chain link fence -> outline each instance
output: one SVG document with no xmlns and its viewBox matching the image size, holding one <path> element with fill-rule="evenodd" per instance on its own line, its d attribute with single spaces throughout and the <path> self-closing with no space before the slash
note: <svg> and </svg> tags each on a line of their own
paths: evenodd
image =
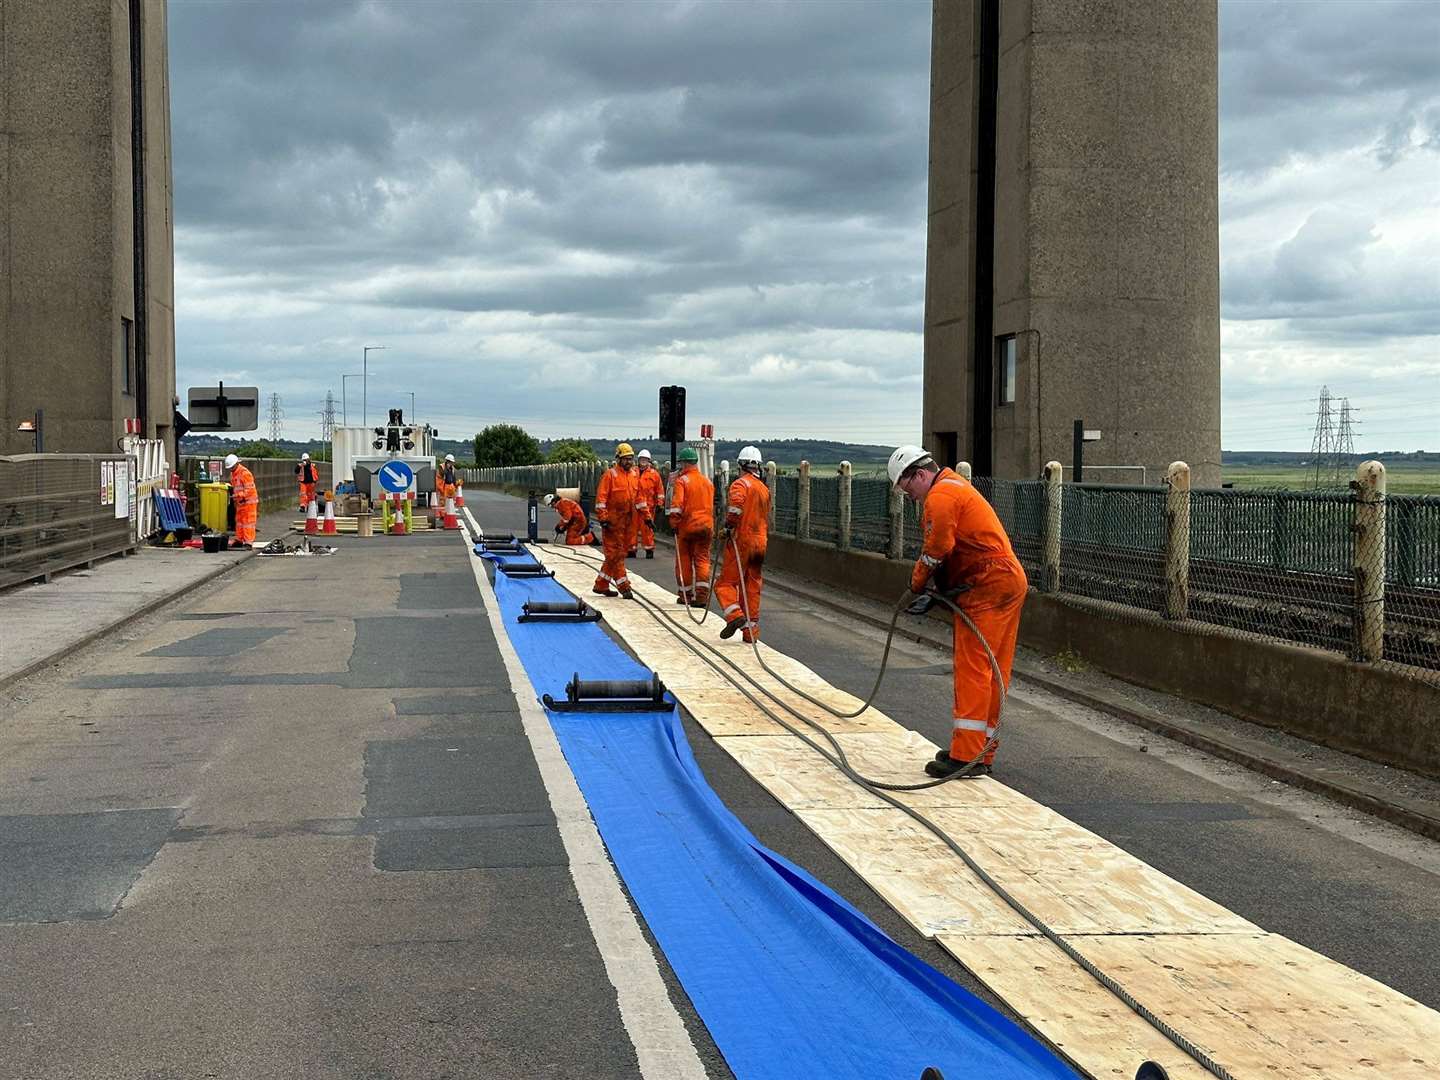
<svg viewBox="0 0 1440 1080">
<path fill-rule="evenodd" d="M 1183 466 L 1161 485 L 1062 484 L 1058 471 L 1050 480 L 1012 481 L 978 477 L 972 482 L 996 511 L 1033 586 L 1061 598 L 1101 604 L 1117 618 L 1164 619 L 1170 625 L 1199 634 L 1219 627 L 1260 638 L 1307 645 L 1390 667 L 1440 685 L 1440 496 L 1385 496 L 1382 474 L 1367 478 L 1363 469 L 1351 487 L 1326 491 L 1191 489 Z M 921 549 L 920 508 L 908 500 L 898 504 L 885 477 L 850 477 L 847 499 L 844 477 L 777 469 L 771 478 L 775 533 L 835 546 L 848 534 L 850 550 L 914 559 Z M 514 485 L 537 486 L 534 470 L 510 470 Z M 717 498 L 723 513 L 724 481 L 717 475 Z"/>
</svg>

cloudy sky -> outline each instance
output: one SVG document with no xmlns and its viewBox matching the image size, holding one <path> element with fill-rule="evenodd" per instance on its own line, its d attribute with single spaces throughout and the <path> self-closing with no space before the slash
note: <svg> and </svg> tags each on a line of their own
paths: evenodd
<svg viewBox="0 0 1440 1080">
<path fill-rule="evenodd" d="M 371 344 L 370 410 L 409 403 L 451 438 L 504 418 L 542 435 L 635 433 L 654 430 L 655 386 L 672 380 L 689 386 L 692 418 L 749 437 L 803 435 L 892 443 L 917 436 L 920 398 L 930 5 L 926 2 L 467 3 L 444 0 L 170 0 L 180 386 L 250 382 L 283 395 L 289 438 L 316 434 L 323 396 L 361 368 L 363 345 Z M 1221 230 L 1225 448 L 1307 449 L 1318 386 L 1352 399 L 1366 448 L 1440 449 L 1440 1 L 1225 2 L 1221 4 Z M 358 423 L 360 379 L 348 380 L 349 419 Z"/>
</svg>

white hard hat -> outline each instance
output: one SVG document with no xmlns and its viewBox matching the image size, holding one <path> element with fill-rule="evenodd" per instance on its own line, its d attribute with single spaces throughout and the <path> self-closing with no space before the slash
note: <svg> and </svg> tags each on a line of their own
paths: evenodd
<svg viewBox="0 0 1440 1080">
<path fill-rule="evenodd" d="M 307 451 L 301 454 L 301 461 L 310 461 L 310 456 Z"/>
<path fill-rule="evenodd" d="M 646 460 L 652 460 L 651 452 L 647 449 L 641 449 L 637 455 L 639 459 Z"/>
<path fill-rule="evenodd" d="M 224 467 L 227 469 L 232 469 L 240 462 L 238 456 L 232 453 L 226 456 L 224 460 Z"/>
<path fill-rule="evenodd" d="M 929 453 L 920 446 L 912 445 L 905 445 L 896 449 L 889 458 L 887 466 L 887 472 L 892 486 L 898 484 L 902 475 L 914 465 L 931 457 Z"/>
<path fill-rule="evenodd" d="M 558 496 L 552 493 L 550 494 L 546 494 L 543 498 L 544 505 L 549 506 L 553 505 Z"/>
<path fill-rule="evenodd" d="M 456 459 L 453 454 L 446 454 L 444 460 L 448 463 L 454 463 Z"/>
<path fill-rule="evenodd" d="M 761 451 L 756 447 L 751 445 L 743 447 L 737 456 L 737 463 L 742 467 L 749 465 L 760 466 L 763 462 Z"/>
</svg>

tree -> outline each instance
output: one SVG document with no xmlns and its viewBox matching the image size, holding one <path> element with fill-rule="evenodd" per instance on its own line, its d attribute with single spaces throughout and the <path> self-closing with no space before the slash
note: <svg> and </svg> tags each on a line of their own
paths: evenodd
<svg viewBox="0 0 1440 1080">
<path fill-rule="evenodd" d="M 265 440 L 243 442 L 234 452 L 243 459 L 285 458 L 295 456 L 274 446 Z"/>
<path fill-rule="evenodd" d="M 510 424 L 498 424 L 488 426 L 475 436 L 474 444 L 476 468 L 540 464 L 542 460 L 538 442 L 521 428 Z"/>
<path fill-rule="evenodd" d="M 592 447 L 588 442 L 577 439 L 565 439 L 554 442 L 546 459 L 547 463 L 589 463 L 598 462 L 599 458 Z"/>
</svg>

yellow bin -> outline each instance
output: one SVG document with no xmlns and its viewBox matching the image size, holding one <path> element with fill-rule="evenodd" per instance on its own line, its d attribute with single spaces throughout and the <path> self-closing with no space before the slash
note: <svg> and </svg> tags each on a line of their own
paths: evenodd
<svg viewBox="0 0 1440 1080">
<path fill-rule="evenodd" d="M 198 483 L 200 507 L 199 512 L 199 524 L 216 532 L 228 532 L 229 483 Z"/>
</svg>

